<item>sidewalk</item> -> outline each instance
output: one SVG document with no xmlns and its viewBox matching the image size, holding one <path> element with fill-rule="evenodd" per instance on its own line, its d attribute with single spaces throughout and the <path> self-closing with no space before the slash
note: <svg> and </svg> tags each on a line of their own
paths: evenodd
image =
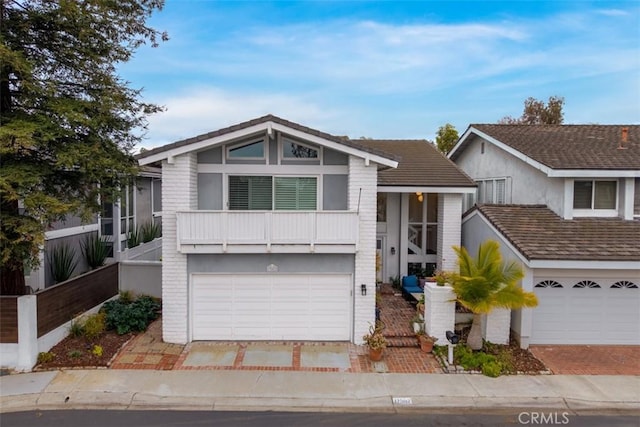
<svg viewBox="0 0 640 427">
<path fill-rule="evenodd" d="M 446 411 L 458 408 L 492 411 L 522 408 L 550 411 L 559 410 L 575 413 L 618 411 L 640 414 L 640 376 L 566 376 L 562 375 L 508 376 L 493 379 L 480 375 L 440 374 L 379 374 L 334 372 L 246 371 L 164 371 L 97 369 L 42 372 L 0 377 L 0 412 L 55 409 L 139 409 L 222 410 L 348 411 L 397 412 L 416 410 Z"/>
</svg>

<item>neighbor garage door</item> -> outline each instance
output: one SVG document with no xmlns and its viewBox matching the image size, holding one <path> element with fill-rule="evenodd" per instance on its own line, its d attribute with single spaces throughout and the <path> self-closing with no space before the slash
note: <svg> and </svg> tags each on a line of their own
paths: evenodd
<svg viewBox="0 0 640 427">
<path fill-rule="evenodd" d="M 582 282 L 582 287 L 568 287 L 552 281 L 545 281 L 546 287 L 535 287 L 534 291 L 539 298 L 539 305 L 533 309 L 533 316 L 531 344 L 640 344 L 640 289 L 634 288 L 605 286 L 593 287 L 596 283 Z"/>
<path fill-rule="evenodd" d="M 234 275 L 230 274 L 194 274 L 192 278 L 191 321 L 193 340 L 311 340 L 350 341 L 351 319 L 351 275 L 329 274 L 304 275 L 292 274 Z"/>
</svg>

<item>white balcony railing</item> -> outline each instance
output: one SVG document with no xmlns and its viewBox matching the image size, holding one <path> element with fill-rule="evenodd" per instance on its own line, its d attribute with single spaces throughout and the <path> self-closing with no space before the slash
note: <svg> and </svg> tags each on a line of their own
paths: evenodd
<svg viewBox="0 0 640 427">
<path fill-rule="evenodd" d="M 353 246 L 354 251 L 358 240 L 358 217 L 356 212 L 341 211 L 183 211 L 177 213 L 177 232 L 178 246 L 184 252 L 208 252 L 204 250 L 185 249 L 186 245 L 222 246 L 224 251 L 230 245 L 264 245 L 267 249 L 274 245 L 306 245 L 312 248 L 318 245 L 344 245 Z"/>
</svg>

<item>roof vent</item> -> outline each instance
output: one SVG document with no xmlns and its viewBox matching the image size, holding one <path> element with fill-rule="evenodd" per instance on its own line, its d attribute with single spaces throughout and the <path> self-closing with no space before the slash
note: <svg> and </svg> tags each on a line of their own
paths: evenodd
<svg viewBox="0 0 640 427">
<path fill-rule="evenodd" d="M 621 139 L 617 149 L 624 149 L 628 148 L 624 145 L 628 142 L 628 134 L 629 128 L 627 127 L 623 127 L 621 130 Z"/>
</svg>

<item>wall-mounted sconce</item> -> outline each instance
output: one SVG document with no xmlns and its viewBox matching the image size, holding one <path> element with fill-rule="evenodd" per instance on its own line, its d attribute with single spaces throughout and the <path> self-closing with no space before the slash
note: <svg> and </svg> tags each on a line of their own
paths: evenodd
<svg viewBox="0 0 640 427">
<path fill-rule="evenodd" d="M 367 294 L 367 285 L 365 284 L 361 284 L 361 294 L 362 296 L 366 296 Z"/>
<path fill-rule="evenodd" d="M 416 192 L 417 198 L 419 202 L 423 202 L 424 198 L 423 193 L 421 192 Z"/>
<path fill-rule="evenodd" d="M 391 255 L 395 255 L 396 253 L 396 249 L 395 247 L 391 247 L 390 251 L 391 253 Z"/>
</svg>

